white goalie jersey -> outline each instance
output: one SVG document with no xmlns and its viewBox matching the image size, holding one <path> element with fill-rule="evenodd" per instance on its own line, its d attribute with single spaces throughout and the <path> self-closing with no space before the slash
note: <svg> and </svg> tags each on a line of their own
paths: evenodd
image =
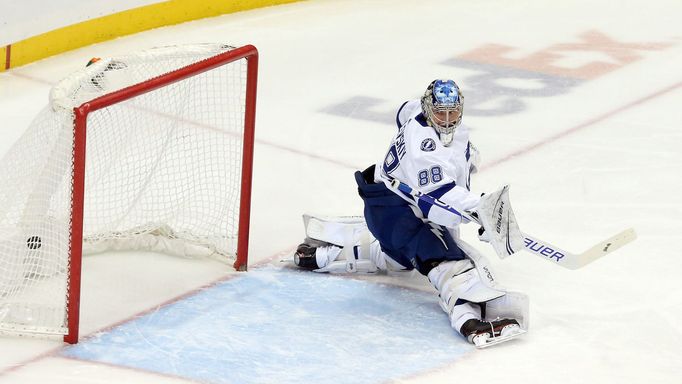
<svg viewBox="0 0 682 384">
<path fill-rule="evenodd" d="M 422 112 L 420 100 L 412 100 L 403 104 L 398 112 L 396 120 L 398 128 L 384 159 L 376 165 L 375 181 L 387 183 L 392 178 L 397 179 L 417 190 L 430 195 L 459 210 L 473 210 L 478 204 L 480 196 L 470 191 L 470 175 L 476 171 L 479 161 L 478 151 L 469 141 L 469 128 L 461 124 L 455 131 L 452 143 L 448 147 L 442 144 L 436 131 L 428 125 Z M 452 228 L 457 226 L 461 221 L 460 217 L 441 209 L 431 209 L 430 205 L 413 202 L 419 208 L 415 213 L 437 224 Z"/>
</svg>

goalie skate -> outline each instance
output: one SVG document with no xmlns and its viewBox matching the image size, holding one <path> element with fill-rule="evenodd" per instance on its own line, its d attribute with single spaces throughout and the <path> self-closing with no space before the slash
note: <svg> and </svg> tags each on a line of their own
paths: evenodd
<svg viewBox="0 0 682 384">
<path fill-rule="evenodd" d="M 480 340 L 475 340 L 474 344 L 476 348 L 481 349 L 485 348 L 501 343 L 511 340 L 526 333 L 527 331 L 520 328 L 516 328 L 516 329 L 505 334 L 495 337 L 490 337 L 488 335 Z"/>
<path fill-rule="evenodd" d="M 461 333 L 466 336 L 468 341 L 475 345 L 476 348 L 480 349 L 505 342 L 513 339 L 526 333 L 527 331 L 521 328 L 517 321 L 512 319 L 499 319 L 488 322 L 473 319 L 465 322 L 461 329 Z"/>
</svg>

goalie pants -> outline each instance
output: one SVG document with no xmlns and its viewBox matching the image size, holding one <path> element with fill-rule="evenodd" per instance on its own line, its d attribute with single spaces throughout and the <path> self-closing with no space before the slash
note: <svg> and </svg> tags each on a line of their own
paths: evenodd
<svg viewBox="0 0 682 384">
<path fill-rule="evenodd" d="M 372 234 L 380 243 L 382 251 L 394 260 L 409 269 L 417 269 L 422 275 L 427 275 L 434 266 L 443 261 L 462 260 L 466 258 L 464 252 L 457 246 L 450 233 L 446 228 L 423 220 L 417 217 L 408 203 L 389 189 L 382 183 L 374 183 L 374 164 L 362 172 L 356 172 L 355 176 L 359 194 L 364 203 L 364 215 L 368 228 Z"/>
</svg>

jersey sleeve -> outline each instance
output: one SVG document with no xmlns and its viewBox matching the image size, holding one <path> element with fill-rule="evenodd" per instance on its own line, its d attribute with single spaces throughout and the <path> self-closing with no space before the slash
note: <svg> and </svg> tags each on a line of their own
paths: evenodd
<svg viewBox="0 0 682 384">
<path fill-rule="evenodd" d="M 463 187 L 458 186 L 454 186 L 438 199 L 459 211 L 469 211 L 473 210 L 477 207 L 481 197 L 473 193 Z M 441 208 L 424 204 L 419 206 L 425 216 L 432 222 L 449 227 L 453 227 L 458 225 L 464 221 L 462 217 L 454 214 L 446 210 Z M 433 192 L 428 194 L 435 197 Z"/>
<path fill-rule="evenodd" d="M 417 109 L 421 109 L 421 102 L 418 100 L 405 101 L 398 110 L 396 114 L 396 123 L 398 128 L 402 127 L 406 123 L 410 117 L 414 115 Z"/>
</svg>

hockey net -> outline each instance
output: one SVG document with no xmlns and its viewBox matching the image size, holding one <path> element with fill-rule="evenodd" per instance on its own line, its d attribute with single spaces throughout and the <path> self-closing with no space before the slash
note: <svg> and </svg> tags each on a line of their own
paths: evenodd
<svg viewBox="0 0 682 384">
<path fill-rule="evenodd" d="M 77 342 L 80 293 L 81 254 L 114 250 L 148 250 L 190 257 L 211 257 L 233 264 L 236 269 L 246 270 L 257 63 L 257 51 L 252 45 L 239 48 L 215 44 L 158 48 L 131 55 L 100 60 L 62 80 L 51 90 L 49 103 L 0 163 L 0 332 L 64 335 L 64 341 Z"/>
</svg>

